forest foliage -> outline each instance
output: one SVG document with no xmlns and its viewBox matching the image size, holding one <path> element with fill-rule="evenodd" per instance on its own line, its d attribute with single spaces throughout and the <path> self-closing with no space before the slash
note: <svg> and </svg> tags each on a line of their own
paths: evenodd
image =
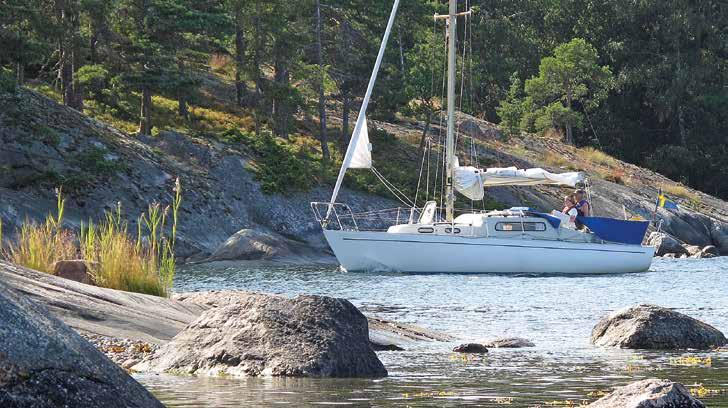
<svg viewBox="0 0 728 408">
<path fill-rule="evenodd" d="M 61 102 L 100 118 L 134 123 L 136 131 L 151 134 L 171 121 L 159 109 L 172 109 L 171 116 L 191 129 L 216 132 L 216 138 L 226 129 L 195 129 L 195 110 L 211 109 L 204 86 L 211 74 L 234 85 L 218 116 L 233 115 L 236 119 L 226 121 L 251 136 L 254 149 L 290 156 L 314 154 L 286 142 L 304 132 L 316 135 L 319 144 L 315 156 L 322 164 L 338 159 L 353 127 L 350 118 L 362 96 L 392 2 L 383 0 L 6 0 L 0 3 L 0 91 L 11 92 L 16 85 L 51 87 Z M 660 171 L 666 176 L 723 197 L 728 197 L 728 3 L 720 0 L 561 0 L 460 1 L 460 10 L 470 7 L 476 12 L 459 26 L 458 47 L 468 57 L 459 59 L 458 88 L 464 90 L 459 105 L 463 111 L 500 124 L 507 133 L 556 131 L 566 143 L 602 149 L 613 156 Z M 403 0 L 370 108 L 370 117 L 390 121 L 400 114 L 428 121 L 443 107 L 444 24 L 433 22 L 432 14 L 446 12 L 445 1 Z M 295 160 L 289 164 L 301 174 L 314 173 L 322 180 L 330 180 L 329 170 L 299 169 Z M 335 128 L 327 124 L 326 114 L 334 111 L 341 119 Z M 282 182 L 275 181 L 267 188 L 276 192 Z M 318 124 L 301 130 L 301 120 Z"/>
</svg>

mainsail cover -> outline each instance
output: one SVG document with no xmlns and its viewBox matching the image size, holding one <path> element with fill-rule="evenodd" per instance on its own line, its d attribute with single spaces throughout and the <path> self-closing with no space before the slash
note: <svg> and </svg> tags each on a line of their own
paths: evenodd
<svg viewBox="0 0 728 408">
<path fill-rule="evenodd" d="M 456 190 L 472 200 L 481 200 L 484 195 L 484 186 L 527 186 L 544 184 L 549 185 L 560 185 L 573 187 L 584 180 L 584 175 L 580 172 L 574 172 L 555 174 L 540 168 L 524 169 L 519 169 L 515 167 L 479 169 L 471 166 L 459 166 L 456 161 L 455 166 L 453 184 Z"/>
</svg>

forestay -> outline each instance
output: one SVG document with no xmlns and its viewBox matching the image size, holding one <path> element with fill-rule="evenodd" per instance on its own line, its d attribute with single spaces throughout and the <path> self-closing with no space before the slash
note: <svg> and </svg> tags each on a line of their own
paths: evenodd
<svg viewBox="0 0 728 408">
<path fill-rule="evenodd" d="M 484 196 L 484 186 L 521 186 L 544 185 L 561 185 L 574 187 L 585 179 L 582 172 L 574 172 L 555 174 L 540 168 L 524 169 L 519 169 L 515 167 L 479 169 L 471 166 L 459 166 L 456 160 L 453 183 L 457 191 L 469 198 L 475 200 L 481 200 Z"/>
</svg>

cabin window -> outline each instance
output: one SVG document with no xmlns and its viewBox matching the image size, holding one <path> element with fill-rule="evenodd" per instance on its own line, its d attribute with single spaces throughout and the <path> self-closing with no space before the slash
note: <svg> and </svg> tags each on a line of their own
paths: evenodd
<svg viewBox="0 0 728 408">
<path fill-rule="evenodd" d="M 418 232 L 421 233 L 432 233 L 434 232 L 434 228 L 430 227 L 420 227 L 419 229 L 418 227 Z"/>
<path fill-rule="evenodd" d="M 541 222 L 498 222 L 495 227 L 496 231 L 518 232 L 527 231 L 525 232 L 538 231 L 546 231 L 546 227 L 545 223 Z"/>
<path fill-rule="evenodd" d="M 454 234 L 459 234 L 461 232 L 460 228 L 454 228 Z M 446 228 L 445 231 L 447 233 L 453 233 L 453 229 L 451 228 Z"/>
</svg>

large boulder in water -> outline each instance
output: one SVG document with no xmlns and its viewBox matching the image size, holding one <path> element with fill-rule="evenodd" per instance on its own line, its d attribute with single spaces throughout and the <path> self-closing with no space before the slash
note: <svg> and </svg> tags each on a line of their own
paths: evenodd
<svg viewBox="0 0 728 408">
<path fill-rule="evenodd" d="M 347 300 L 320 296 L 301 295 L 291 299 L 280 296 L 240 292 L 224 294 L 224 300 L 208 302 L 210 306 L 220 305 L 206 311 L 196 320 L 155 353 L 151 360 L 137 365 L 133 369 L 205 375 L 261 376 L 332 377 L 383 377 L 388 373 L 369 344 L 367 318 Z"/>
<path fill-rule="evenodd" d="M 89 343 L 55 317 L 44 307 L 29 300 L 21 292 L 10 289 L 0 281 L 0 406 L 7 407 L 163 407 L 160 403 L 143 387 Z"/>
<path fill-rule="evenodd" d="M 593 408 L 705 408 L 704 404 L 693 397 L 684 385 L 666 380 L 662 380 L 653 378 L 638 381 L 616 389 L 615 391 L 590 404 L 588 407 Z"/>
<path fill-rule="evenodd" d="M 275 235 L 251 229 L 242 229 L 227 239 L 207 260 L 210 261 L 233 260 L 250 260 L 269 259 L 276 256 L 283 255 L 287 255 L 289 251 L 284 240 Z"/>
<path fill-rule="evenodd" d="M 653 305 L 639 305 L 620 310 L 602 318 L 593 329 L 590 342 L 599 346 L 613 346 L 634 349 L 707 349 L 724 345 L 728 342 L 725 336 L 717 329 L 707 324 L 688 316 L 669 309 Z"/>
<path fill-rule="evenodd" d="M 652 232 L 647 239 L 647 245 L 656 247 L 655 256 L 663 256 L 667 254 L 674 254 L 678 255 L 687 254 L 685 247 L 677 239 L 666 233 L 662 232 Z"/>
</svg>

